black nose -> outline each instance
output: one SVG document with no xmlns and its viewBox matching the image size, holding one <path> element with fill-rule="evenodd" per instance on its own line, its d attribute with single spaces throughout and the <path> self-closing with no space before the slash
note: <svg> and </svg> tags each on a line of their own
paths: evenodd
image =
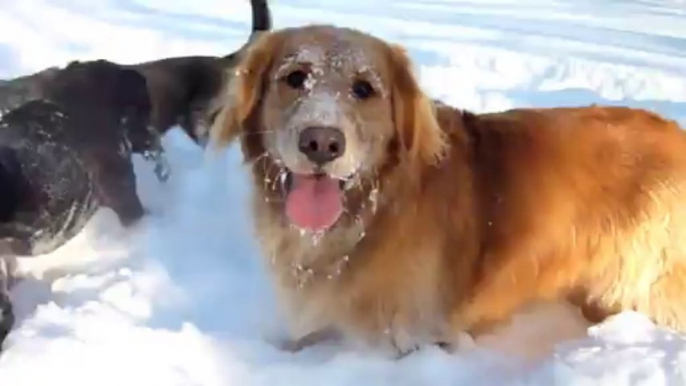
<svg viewBox="0 0 686 386">
<path fill-rule="evenodd" d="M 345 150 L 345 137 L 340 129 L 333 127 L 324 126 L 322 127 L 308 127 L 300 133 L 299 142 L 299 150 L 306 155 L 309 160 L 319 165 L 332 161 L 342 155 Z"/>
</svg>

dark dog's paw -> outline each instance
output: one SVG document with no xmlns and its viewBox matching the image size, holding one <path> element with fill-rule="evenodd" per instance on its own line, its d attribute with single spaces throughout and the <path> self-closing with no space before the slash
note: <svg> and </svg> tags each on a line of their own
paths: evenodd
<svg viewBox="0 0 686 386">
<path fill-rule="evenodd" d="M 154 172 L 160 182 L 165 182 L 169 179 L 171 172 L 170 168 L 167 163 L 157 163 L 154 169 Z"/>
<path fill-rule="evenodd" d="M 152 151 L 145 151 L 143 154 L 144 159 L 148 161 L 154 162 L 154 172 L 159 181 L 165 182 L 169 179 L 171 172 L 171 167 L 164 152 L 162 151 L 150 150 Z"/>
</svg>

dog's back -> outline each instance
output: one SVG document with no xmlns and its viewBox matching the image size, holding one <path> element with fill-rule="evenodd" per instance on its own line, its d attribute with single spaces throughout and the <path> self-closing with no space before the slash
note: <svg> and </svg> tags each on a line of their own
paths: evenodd
<svg viewBox="0 0 686 386">
<path fill-rule="evenodd" d="M 480 204 L 454 210 L 452 216 L 459 217 L 471 209 L 480 222 L 478 268 L 468 305 L 454 313 L 457 326 L 483 331 L 504 320 L 533 301 L 569 300 L 580 306 L 589 320 L 596 322 L 618 311 L 633 310 L 646 314 L 659 325 L 686 331 L 686 309 L 681 300 L 686 292 L 686 205 L 683 198 L 686 193 L 686 134 L 676 123 L 644 110 L 621 107 L 597 107 L 521 109 L 479 115 L 465 114 L 446 107 L 439 107 L 439 120 L 447 133 L 467 132 L 469 161 L 457 160 L 460 149 L 453 150 L 447 171 L 457 170 L 467 163 L 473 176 L 474 195 Z M 436 190 L 432 199 L 461 191 L 461 183 L 443 184 L 451 190 Z"/>
</svg>

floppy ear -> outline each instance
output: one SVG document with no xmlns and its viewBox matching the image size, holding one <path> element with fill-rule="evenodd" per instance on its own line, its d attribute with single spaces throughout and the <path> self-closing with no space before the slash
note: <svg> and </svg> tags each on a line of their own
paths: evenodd
<svg viewBox="0 0 686 386">
<path fill-rule="evenodd" d="M 401 158 L 414 164 L 425 165 L 437 164 L 443 156 L 446 150 L 447 143 L 444 132 L 439 125 L 435 113 L 435 108 L 432 102 L 421 90 L 413 73 L 412 64 L 404 48 L 397 45 L 390 45 L 389 52 L 393 86 L 392 99 L 394 114 L 394 121 L 400 144 L 401 152 Z"/>
<path fill-rule="evenodd" d="M 150 98 L 147 86 L 147 80 L 142 74 L 135 70 L 131 69 L 121 69 L 117 73 L 114 86 L 115 88 L 114 97 L 117 104 L 123 107 L 133 105 L 142 108 L 147 108 L 149 111 L 150 103 Z"/>
<path fill-rule="evenodd" d="M 258 102 L 266 84 L 266 74 L 272 63 L 274 51 L 280 40 L 280 35 L 270 32 L 264 32 L 246 49 L 234 71 L 223 94 L 221 102 L 222 106 L 213 123 L 210 133 L 210 142 L 214 149 L 219 149 L 225 147 L 239 135 L 245 122 Z"/>
</svg>

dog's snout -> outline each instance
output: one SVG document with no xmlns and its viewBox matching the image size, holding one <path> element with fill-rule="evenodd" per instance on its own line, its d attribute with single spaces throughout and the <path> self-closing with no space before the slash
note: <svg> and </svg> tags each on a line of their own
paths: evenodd
<svg viewBox="0 0 686 386">
<path fill-rule="evenodd" d="M 308 127 L 300 133 L 299 140 L 299 150 L 306 155 L 309 160 L 319 165 L 332 161 L 341 156 L 345 150 L 345 137 L 342 131 L 338 128 L 326 126 Z"/>
</svg>

